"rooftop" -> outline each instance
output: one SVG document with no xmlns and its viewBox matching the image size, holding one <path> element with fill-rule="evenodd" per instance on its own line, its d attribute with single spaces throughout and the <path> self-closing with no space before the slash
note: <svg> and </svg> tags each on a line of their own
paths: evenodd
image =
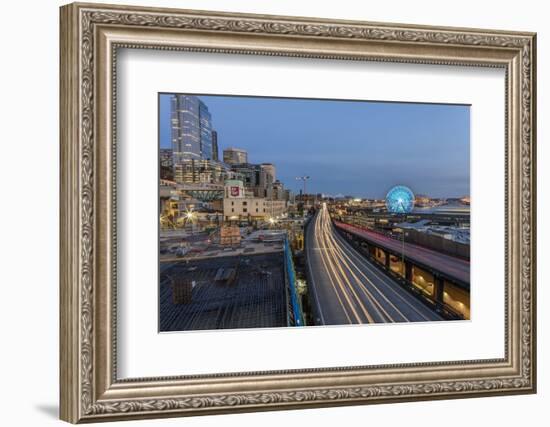
<svg viewBox="0 0 550 427">
<path fill-rule="evenodd" d="M 405 222 L 396 224 L 397 227 L 416 230 L 416 231 L 428 234 L 438 235 L 449 240 L 464 244 L 470 244 L 470 229 L 452 226 L 432 225 L 430 220 L 424 219 L 413 223 Z"/>
<path fill-rule="evenodd" d="M 214 258 L 184 262 L 161 262 L 160 287 L 160 332 L 174 331 L 282 327 L 287 326 L 287 302 L 284 272 L 284 261 L 282 252 L 268 254 Z M 195 282 L 191 292 L 191 302 L 180 304 L 173 304 L 172 283 L 173 278 Z"/>
<path fill-rule="evenodd" d="M 235 151 L 242 152 L 246 153 L 247 151 L 247 150 L 235 147 L 229 147 L 227 148 L 226 148 L 222 151 Z"/>
</svg>

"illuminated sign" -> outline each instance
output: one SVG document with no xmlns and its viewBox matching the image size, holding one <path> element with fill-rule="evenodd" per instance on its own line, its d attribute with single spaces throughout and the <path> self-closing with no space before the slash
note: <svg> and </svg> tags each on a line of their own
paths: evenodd
<svg viewBox="0 0 550 427">
<path fill-rule="evenodd" d="M 230 195 L 233 197 L 239 197 L 240 195 L 240 187 L 238 186 L 231 186 L 230 189 Z"/>
</svg>

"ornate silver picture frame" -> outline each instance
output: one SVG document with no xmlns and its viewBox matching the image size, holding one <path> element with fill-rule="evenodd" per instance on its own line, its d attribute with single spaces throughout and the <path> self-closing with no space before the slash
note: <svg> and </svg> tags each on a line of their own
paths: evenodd
<svg viewBox="0 0 550 427">
<path fill-rule="evenodd" d="M 61 198 L 60 207 L 60 417 L 72 423 L 314 407 L 530 393 L 536 392 L 536 115 L 536 35 L 531 33 L 346 21 L 76 3 L 61 7 L 60 68 Z M 502 95 L 505 100 L 505 177 L 505 222 L 504 323 L 504 357 L 497 359 L 333 367 L 164 377 L 120 379 L 117 373 L 117 265 L 117 239 L 116 126 L 117 53 L 122 49 L 140 49 L 307 58 L 322 60 L 365 61 L 501 68 L 506 74 Z"/>
</svg>

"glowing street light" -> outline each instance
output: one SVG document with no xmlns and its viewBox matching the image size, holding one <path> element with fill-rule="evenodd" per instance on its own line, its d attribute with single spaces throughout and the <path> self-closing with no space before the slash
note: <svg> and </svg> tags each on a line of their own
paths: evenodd
<svg viewBox="0 0 550 427">
<path fill-rule="evenodd" d="M 306 192 L 306 181 L 310 179 L 310 176 L 302 176 L 300 177 L 296 177 L 296 180 L 301 180 L 303 183 L 303 196 L 305 196 Z"/>
<path fill-rule="evenodd" d="M 198 218 L 197 214 L 191 208 L 190 210 L 186 210 L 185 214 L 184 212 L 185 225 L 189 222 L 191 222 L 192 230 L 192 234 L 196 233 L 195 232 L 195 223 Z"/>
</svg>

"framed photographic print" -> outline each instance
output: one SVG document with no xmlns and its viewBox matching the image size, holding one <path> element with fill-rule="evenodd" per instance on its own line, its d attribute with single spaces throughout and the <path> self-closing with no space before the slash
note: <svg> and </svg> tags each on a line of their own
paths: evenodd
<svg viewBox="0 0 550 427">
<path fill-rule="evenodd" d="M 83 422 L 526 393 L 536 391 L 535 252 L 535 33 L 466 29 L 74 3 L 61 8 L 61 418 L 72 423 Z"/>
</svg>

